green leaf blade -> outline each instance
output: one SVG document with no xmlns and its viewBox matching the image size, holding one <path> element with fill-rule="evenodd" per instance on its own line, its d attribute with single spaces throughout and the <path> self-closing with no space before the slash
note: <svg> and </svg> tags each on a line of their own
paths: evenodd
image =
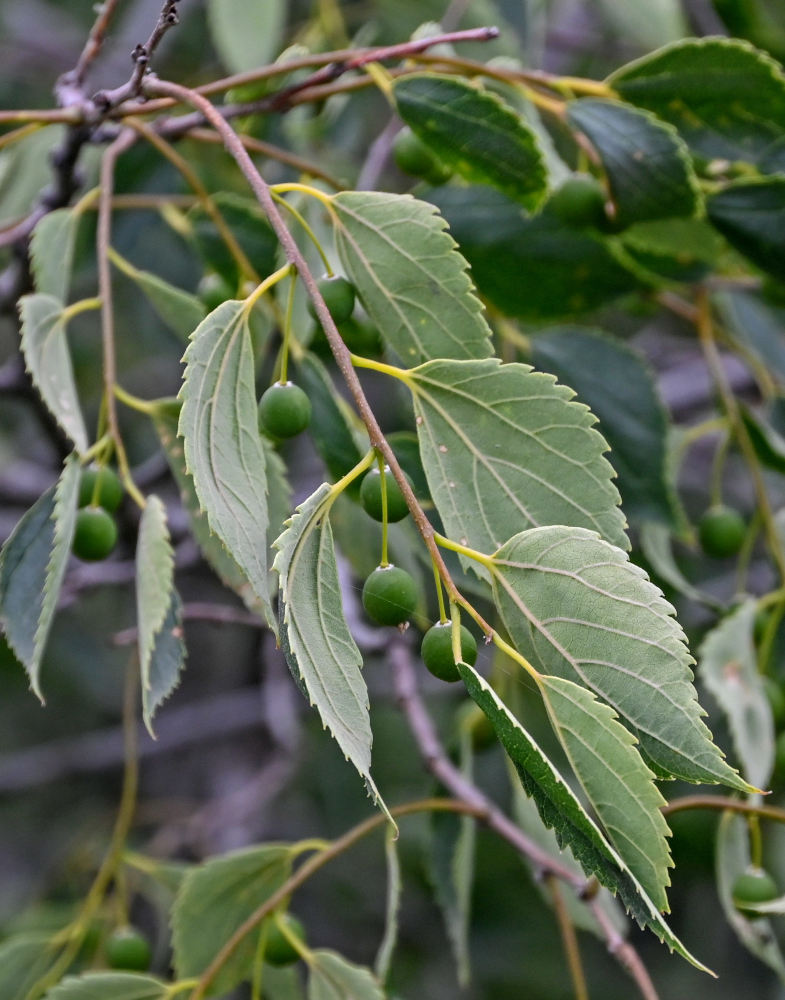
<svg viewBox="0 0 785 1000">
<path fill-rule="evenodd" d="M 557 526 L 530 530 L 511 539 L 494 556 L 493 586 L 501 616 L 517 648 L 544 674 L 561 677 L 587 687 L 614 709 L 640 743 L 641 754 L 658 777 L 678 777 L 691 782 L 722 783 L 744 792 L 751 789 L 725 761 L 702 720 L 703 711 L 698 703 L 684 634 L 673 616 L 673 609 L 641 569 L 630 562 L 626 554 L 584 529 Z"/>
<path fill-rule="evenodd" d="M 491 355 L 490 330 L 482 314 L 481 304 L 474 294 L 465 261 L 457 251 L 454 241 L 445 230 L 447 225 L 432 206 L 408 196 L 370 192 L 346 192 L 331 199 L 337 222 L 335 235 L 337 248 L 347 275 L 355 286 L 365 308 L 387 345 L 409 366 L 436 357 L 479 358 Z"/>
<path fill-rule="evenodd" d="M 261 66 L 272 60 L 279 50 L 285 25 L 287 5 L 280 0 L 267 0 L 262 4 L 250 4 L 245 0 L 208 0 L 207 13 L 212 41 L 227 69 L 233 73 L 241 73 Z"/>
<path fill-rule="evenodd" d="M 205 318 L 206 308 L 199 298 L 173 285 L 154 273 L 136 268 L 114 251 L 111 257 L 118 269 L 135 283 L 164 324 L 172 330 L 182 342 L 187 342 L 191 334 Z"/>
<path fill-rule="evenodd" d="M 334 951 L 323 949 L 312 951 L 309 963 L 309 975 L 307 991 L 308 1000 L 385 1000 L 385 995 L 378 981 L 370 970 L 350 962 Z"/>
<path fill-rule="evenodd" d="M 425 73 L 403 77 L 392 85 L 399 115 L 425 143 L 433 146 L 439 157 L 470 183 L 488 184 L 533 209 L 544 197 L 547 187 L 547 176 L 543 156 L 535 136 L 523 119 L 496 95 L 458 78 L 439 74 Z"/>
<path fill-rule="evenodd" d="M 80 407 L 65 332 L 62 302 L 48 294 L 36 293 L 21 297 L 19 304 L 22 332 L 21 344 L 26 367 L 47 408 L 80 453 L 88 449 L 88 437 Z"/>
<path fill-rule="evenodd" d="M 112 1000 L 163 1000 L 167 997 L 169 984 L 145 975 L 118 973 L 90 973 L 78 977 L 68 976 L 46 994 L 47 1000 Z"/>
<path fill-rule="evenodd" d="M 503 365 L 495 359 L 469 362 L 432 361 L 406 374 L 412 386 L 420 449 L 432 496 L 449 536 L 484 553 L 492 553 L 513 533 L 535 525 L 559 523 L 592 527 L 616 544 L 628 546 L 612 468 L 603 455 L 608 446 L 593 426 L 596 420 L 585 405 L 571 401 L 572 390 L 556 383 L 554 378 L 517 363 Z M 514 433 L 515 449 L 506 445 Z"/>
<path fill-rule="evenodd" d="M 183 438 L 185 460 L 200 504 L 206 513 L 209 527 L 218 537 L 242 570 L 271 627 L 276 628 L 268 587 L 267 537 L 269 522 L 265 455 L 258 431 L 254 363 L 244 302 L 227 301 L 211 313 L 195 331 L 185 355 L 186 368 L 180 397 L 182 401 L 178 431 Z"/>
<path fill-rule="evenodd" d="M 79 219 L 79 214 L 71 208 L 61 208 L 47 213 L 36 225 L 31 236 L 30 247 L 31 265 L 36 292 L 49 295 L 64 304 L 67 300 L 74 255 L 74 248 Z"/>
<path fill-rule="evenodd" d="M 707 201 L 707 213 L 712 224 L 723 234 L 730 244 L 762 270 L 780 280 L 785 280 L 785 176 L 766 178 L 737 182 L 712 195 Z"/>
</svg>

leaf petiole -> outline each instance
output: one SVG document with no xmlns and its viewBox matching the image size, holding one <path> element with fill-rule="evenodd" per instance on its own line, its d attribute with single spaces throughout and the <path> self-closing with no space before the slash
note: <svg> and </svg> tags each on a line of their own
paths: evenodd
<svg viewBox="0 0 785 1000">
<path fill-rule="evenodd" d="M 277 283 L 291 273 L 293 267 L 288 262 L 266 278 L 248 295 L 244 301 L 244 311 L 247 316 L 261 296 L 265 294 L 271 288 Z"/>
</svg>

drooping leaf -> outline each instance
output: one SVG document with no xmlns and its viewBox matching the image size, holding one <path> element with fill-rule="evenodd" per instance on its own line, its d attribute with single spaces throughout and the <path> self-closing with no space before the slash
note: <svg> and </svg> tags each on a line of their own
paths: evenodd
<svg viewBox="0 0 785 1000">
<path fill-rule="evenodd" d="M 568 106 L 568 122 L 588 137 L 598 153 L 607 177 L 616 212 L 616 221 L 621 226 L 643 221 L 695 215 L 700 207 L 700 194 L 687 147 L 674 128 L 660 121 L 653 115 L 615 101 L 588 98 L 571 102 Z"/>
<path fill-rule="evenodd" d="M 61 208 L 48 213 L 41 218 L 34 228 L 30 242 L 30 256 L 32 273 L 36 292 L 49 295 L 63 304 L 67 301 L 72 269 L 75 241 L 80 215 L 71 208 Z"/>
<path fill-rule="evenodd" d="M 470 183 L 491 185 L 530 208 L 535 208 L 546 192 L 547 176 L 543 156 L 536 137 L 525 121 L 495 94 L 459 78 L 432 73 L 406 75 L 393 83 L 393 93 L 399 115 L 423 141 L 433 147 L 439 158 Z"/>
<path fill-rule="evenodd" d="M 180 397 L 182 404 L 178 430 L 183 439 L 186 465 L 193 479 L 194 488 L 212 531 L 218 536 L 242 570 L 271 627 L 276 627 L 268 587 L 267 530 L 269 525 L 265 455 L 258 430 L 254 363 L 248 326 L 248 317 L 243 301 L 226 301 L 208 316 L 194 333 L 185 355 L 186 367 Z"/>
<path fill-rule="evenodd" d="M 167 997 L 169 984 L 145 975 L 115 972 L 116 973 L 90 973 L 78 977 L 68 976 L 46 994 L 47 1000 L 112 1000 L 163 1000 Z"/>
<path fill-rule="evenodd" d="M 53 964 L 59 951 L 52 945 L 50 934 L 36 932 L 11 936 L 0 944 L 0 995 L 5 1000 L 25 1000 L 33 986 L 43 977 Z"/>
<path fill-rule="evenodd" d="M 287 5 L 281 0 L 267 0 L 263 3 L 249 3 L 245 0 L 207 0 L 207 11 L 211 38 L 226 68 L 233 73 L 240 73 L 269 63 L 279 51 L 286 19 Z"/>
<path fill-rule="evenodd" d="M 758 458 L 762 464 L 781 473 L 785 473 L 785 437 L 774 427 L 765 414 L 753 411 L 739 400 L 740 414 L 752 445 Z M 784 402 L 783 397 L 779 397 L 772 402 L 781 410 Z"/>
<path fill-rule="evenodd" d="M 148 673 L 149 681 L 142 691 L 143 718 L 148 729 L 153 736 L 152 718 L 162 703 L 169 697 L 179 684 L 181 673 L 185 662 L 186 648 L 183 636 L 182 611 L 181 601 L 176 590 L 172 588 L 166 615 L 160 628 L 153 637 L 153 644 L 149 658 Z"/>
<path fill-rule="evenodd" d="M 206 316 L 206 308 L 199 298 L 173 285 L 154 273 L 136 268 L 131 263 L 112 250 L 111 256 L 113 263 L 138 286 L 162 321 L 183 341 L 187 342 L 190 336 Z"/>
<path fill-rule="evenodd" d="M 66 460 L 59 481 L 43 494 L 20 520 L 0 552 L 0 620 L 11 648 L 27 670 L 32 690 L 43 701 L 40 685 L 40 668 L 69 555 L 75 525 L 80 476 L 79 463 L 73 454 Z"/>
<path fill-rule="evenodd" d="M 752 352 L 780 382 L 785 382 L 785 341 L 781 333 L 785 325 L 785 310 L 766 302 L 758 295 L 742 291 L 733 290 L 720 293 L 713 299 L 719 314 L 730 328 L 735 339 Z"/>
<path fill-rule="evenodd" d="M 751 862 L 749 839 L 749 829 L 746 818 L 726 811 L 721 817 L 717 830 L 716 857 L 717 890 L 725 917 L 747 950 L 774 971 L 781 983 L 785 983 L 785 959 L 770 921 L 764 918 L 744 916 L 735 906 L 732 897 L 732 887 L 737 877 L 745 871 Z"/>
<path fill-rule="evenodd" d="M 533 371 L 526 365 L 489 359 L 480 361 L 432 361 L 406 374 L 406 380 L 412 389 L 421 453 L 432 496 L 449 536 L 481 552 L 491 553 L 515 532 L 543 524 L 570 524 L 592 527 L 616 544 L 627 546 L 618 493 L 612 481 L 613 470 L 603 455 L 608 446 L 594 427 L 595 419 L 585 405 L 572 401 L 573 390 L 556 383 L 553 376 Z"/>
<path fill-rule="evenodd" d="M 47 294 L 36 293 L 21 297 L 19 303 L 22 332 L 21 344 L 26 367 L 45 404 L 63 430 L 74 443 L 80 453 L 88 448 L 88 437 L 78 399 L 66 337 L 62 302 Z"/>
<path fill-rule="evenodd" d="M 677 777 L 694 782 L 723 783 L 742 791 L 750 788 L 726 763 L 702 720 L 690 668 L 692 662 L 681 627 L 673 616 L 673 609 L 641 569 L 629 561 L 627 554 L 584 529 L 557 526 L 530 530 L 512 538 L 493 557 L 493 584 L 499 610 L 516 647 L 543 673 L 564 678 L 587 687 L 611 706 L 639 740 L 641 752 L 658 777 Z"/>
<path fill-rule="evenodd" d="M 389 974 L 393 954 L 398 938 L 399 915 L 402 891 L 401 868 L 395 827 L 387 826 L 385 833 L 385 853 L 387 872 L 387 892 L 385 912 L 385 928 L 383 937 L 377 952 L 374 964 L 374 974 L 381 983 L 385 982 Z"/>
<path fill-rule="evenodd" d="M 667 841 L 670 832 L 660 810 L 665 801 L 654 783 L 652 772 L 647 768 L 636 748 L 634 738 L 619 721 L 614 711 L 597 699 L 593 692 L 561 677 L 543 676 L 539 681 L 551 721 L 572 766 L 612 843 L 631 871 L 660 911 L 668 910 L 665 888 L 670 884 L 667 869 L 673 865 Z"/>
<path fill-rule="evenodd" d="M 449 223 L 451 232 L 472 268 L 472 277 L 481 293 L 495 306 L 507 315 L 532 320 L 545 321 L 590 312 L 642 287 L 640 280 L 618 261 L 600 234 L 567 227 L 547 213 L 527 217 L 519 205 L 492 189 L 445 187 L 430 196 Z"/>
<path fill-rule="evenodd" d="M 139 662 L 143 687 L 150 688 L 150 661 L 156 638 L 166 618 L 170 603 L 174 580 L 174 559 L 167 522 L 166 508 L 160 498 L 150 494 L 140 519 L 136 552 L 136 592 Z"/>
<path fill-rule="evenodd" d="M 673 490 L 669 483 L 667 453 L 668 416 L 652 375 L 642 357 L 624 343 L 589 329 L 568 327 L 544 331 L 533 340 L 531 359 L 535 367 L 551 373 L 563 384 L 571 387 L 599 420 L 601 432 L 610 446 L 610 460 L 617 474 L 623 509 L 628 518 L 637 522 L 650 520 L 672 525 L 678 520 L 674 508 Z"/>
<path fill-rule="evenodd" d="M 774 761 L 775 737 L 772 713 L 757 666 L 757 660 L 753 637 L 753 628 L 757 605 L 753 599 L 748 599 L 709 632 L 701 645 L 698 656 L 698 677 L 712 694 L 726 716 L 735 750 L 742 772 L 749 782 L 759 788 L 765 788 L 770 777 Z"/>
<path fill-rule="evenodd" d="M 432 206 L 409 196 L 375 192 L 345 192 L 330 200 L 336 219 L 335 239 L 341 261 L 363 304 L 385 343 L 409 366 L 437 357 L 480 358 L 491 355 L 490 332 L 467 272 L 467 265 L 446 229 L 446 223 Z"/>
<path fill-rule="evenodd" d="M 254 199 L 229 192 L 219 192 L 212 196 L 213 204 L 245 256 L 259 274 L 263 276 L 272 273 L 277 265 L 278 242 L 258 202 Z M 212 218 L 201 205 L 197 205 L 188 214 L 197 250 L 209 267 L 223 277 L 232 288 L 237 288 L 240 272 L 237 262 Z M 222 0 L 217 0 L 216 6 L 222 6 Z"/>
<path fill-rule="evenodd" d="M 785 279 L 785 176 L 738 181 L 707 198 L 707 213 L 712 224 L 719 230 L 732 246 L 764 271 L 781 280 Z M 785 149 L 785 133 L 782 144 Z"/>
<path fill-rule="evenodd" d="M 176 898 L 172 912 L 174 966 L 179 979 L 200 976 L 234 932 L 260 905 L 283 885 L 291 872 L 292 852 L 287 844 L 266 844 L 261 846 L 231 852 L 209 860 L 191 870 L 186 876 Z M 210 995 L 222 995 L 250 976 L 259 936 L 251 933 L 238 947 L 219 972 L 210 989 Z"/>
<path fill-rule="evenodd" d="M 675 126 L 692 149 L 706 159 L 717 158 L 752 162 L 765 172 L 780 171 L 785 163 L 785 72 L 771 57 L 740 40 L 711 37 L 707 39 L 688 39 L 674 43 L 620 68 L 609 77 L 608 82 L 623 100 L 648 110 Z"/>
<path fill-rule="evenodd" d="M 573 792 L 544 753 L 481 675 L 465 664 L 459 664 L 458 669 L 470 695 L 487 716 L 516 769 L 527 795 L 532 797 L 547 828 L 552 828 L 560 846 L 568 846 L 587 876 L 595 875 L 600 883 L 619 896 L 626 909 L 642 927 L 648 927 L 672 950 L 703 971 L 709 971 L 688 952 L 666 924 L 656 906 L 629 870 L 625 862 L 602 835 Z"/>
<path fill-rule="evenodd" d="M 280 575 L 281 642 L 290 670 L 310 703 L 315 706 L 325 727 L 329 729 L 347 759 L 357 768 L 374 800 L 384 808 L 370 774 L 372 735 L 370 726 L 368 692 L 361 672 L 362 657 L 344 619 L 332 532 L 328 516 L 331 491 L 328 484 L 323 484 L 297 509 L 286 530 L 275 543 L 278 552 L 273 565 Z"/>
<path fill-rule="evenodd" d="M 314 444 L 330 475 L 335 480 L 340 479 L 361 460 L 363 453 L 358 445 L 346 406 L 337 394 L 326 368 L 316 356 L 308 353 L 297 363 L 298 382 L 307 394 L 312 407 L 310 431 Z"/>
<path fill-rule="evenodd" d="M 350 962 L 335 952 L 325 949 L 313 950 L 309 966 L 309 975 L 307 992 L 308 1000 L 385 1000 L 383 991 L 378 981 L 370 970 Z"/>
</svg>

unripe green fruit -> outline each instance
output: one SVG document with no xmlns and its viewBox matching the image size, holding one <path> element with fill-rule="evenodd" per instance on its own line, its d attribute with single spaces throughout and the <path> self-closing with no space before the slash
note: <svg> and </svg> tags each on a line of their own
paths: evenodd
<svg viewBox="0 0 785 1000">
<path fill-rule="evenodd" d="M 235 291 L 223 277 L 214 271 L 204 275 L 197 286 L 197 295 L 209 311 L 214 311 L 222 302 L 235 298 Z"/>
<path fill-rule="evenodd" d="M 782 723 L 785 718 L 785 693 L 781 685 L 773 678 L 765 675 L 762 679 L 765 694 L 771 708 L 773 720 L 777 724 Z"/>
<path fill-rule="evenodd" d="M 605 209 L 605 192 L 599 181 L 591 175 L 578 173 L 568 178 L 550 197 L 548 207 L 561 222 L 572 228 L 584 228 L 590 226 L 601 228 L 607 225 L 608 221 Z"/>
<path fill-rule="evenodd" d="M 270 920 L 265 943 L 264 960 L 268 963 L 275 966 L 285 966 L 296 962 L 300 956 L 298 952 L 281 930 L 275 920 Z M 299 940 L 304 941 L 305 935 L 305 930 L 301 922 L 289 912 L 281 915 L 280 919 L 286 926 Z"/>
<path fill-rule="evenodd" d="M 761 868 L 750 866 L 747 870 L 738 876 L 734 882 L 731 892 L 734 905 L 739 911 L 753 916 L 756 915 L 754 910 L 750 909 L 749 904 L 760 903 L 770 901 L 780 894 L 776 883 L 770 874 Z"/>
<path fill-rule="evenodd" d="M 275 383 L 266 390 L 260 400 L 258 409 L 259 429 L 276 438 L 283 439 L 293 437 L 300 433 L 309 425 L 311 417 L 311 405 L 307 395 L 300 387 L 290 382 L 283 383 Z"/>
<path fill-rule="evenodd" d="M 452 622 L 434 624 L 425 634 L 421 646 L 421 656 L 429 672 L 443 681 L 452 682 L 460 680 L 460 675 L 454 660 L 452 645 Z M 470 665 L 475 663 L 477 656 L 477 643 L 467 627 L 460 625 L 460 636 L 461 659 Z"/>
<path fill-rule="evenodd" d="M 331 276 L 324 276 L 317 281 L 318 288 L 336 325 L 344 322 L 350 318 L 354 309 L 355 299 L 355 290 L 353 284 L 344 277 L 339 275 Z M 318 319 L 313 301 L 309 298 L 307 304 L 308 310 L 313 317 Z"/>
<path fill-rule="evenodd" d="M 85 561 L 99 561 L 105 559 L 115 547 L 118 537 L 117 525 L 112 515 L 102 507 L 87 506 L 77 512 L 72 548 L 74 555 Z"/>
<path fill-rule="evenodd" d="M 442 163 L 425 143 L 406 126 L 397 135 L 393 144 L 393 157 L 396 164 L 401 171 L 410 175 L 421 178 L 436 186 L 443 184 L 451 177 L 452 171 L 446 164 Z"/>
<path fill-rule="evenodd" d="M 744 519 L 736 509 L 720 504 L 711 507 L 703 514 L 698 525 L 699 538 L 702 549 L 707 555 L 718 558 L 728 557 L 736 554 L 740 549 L 744 541 L 747 529 Z"/>
<path fill-rule="evenodd" d="M 369 471 L 364 478 L 360 490 L 360 502 L 364 510 L 375 520 L 381 522 L 383 518 L 382 499 L 382 478 L 378 467 Z M 391 471 L 385 466 L 385 478 L 387 501 L 387 515 L 389 523 L 395 523 L 405 518 L 409 511 L 403 494 Z"/>
<path fill-rule="evenodd" d="M 106 957 L 109 966 L 114 969 L 143 972 L 148 970 L 151 962 L 151 949 L 147 938 L 136 928 L 129 926 L 116 929 L 107 940 L 105 946 Z"/>
<path fill-rule="evenodd" d="M 377 567 L 366 579 L 362 592 L 362 603 L 368 615 L 380 625 L 398 625 L 409 619 L 416 608 L 418 595 L 415 581 L 405 569 L 391 565 Z"/>
<path fill-rule="evenodd" d="M 90 467 L 83 470 L 81 474 L 78 502 L 80 508 L 93 504 L 97 505 L 110 512 L 114 512 L 118 507 L 123 499 L 124 491 L 122 484 L 116 473 L 109 467 Z"/>
</svg>

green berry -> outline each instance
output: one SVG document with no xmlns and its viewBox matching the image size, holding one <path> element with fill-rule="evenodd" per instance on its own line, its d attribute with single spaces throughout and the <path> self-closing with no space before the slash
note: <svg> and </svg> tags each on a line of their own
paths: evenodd
<svg viewBox="0 0 785 1000">
<path fill-rule="evenodd" d="M 410 574 L 404 569 L 391 565 L 377 567 L 366 580 L 362 592 L 362 603 L 368 615 L 380 625 L 398 625 L 409 619 L 416 608 L 418 595 L 416 585 Z"/>
<path fill-rule="evenodd" d="M 202 277 L 197 288 L 197 295 L 209 311 L 213 311 L 224 302 L 235 297 L 235 291 L 223 277 L 215 272 L 209 272 Z"/>
<path fill-rule="evenodd" d="M 333 319 L 336 324 L 342 323 L 349 319 L 353 313 L 355 301 L 355 290 L 353 284 L 344 277 L 339 275 L 333 276 L 324 276 L 317 281 L 318 288 Z M 313 301 L 309 297 L 307 307 L 310 313 L 314 318 L 318 318 Z"/>
<path fill-rule="evenodd" d="M 382 478 L 378 467 L 368 472 L 364 478 L 360 490 L 360 502 L 364 510 L 375 520 L 381 522 L 383 518 L 382 501 Z M 388 523 L 395 523 L 406 517 L 409 511 L 403 493 L 389 468 L 385 466 L 384 478 L 386 486 Z"/>
<path fill-rule="evenodd" d="M 393 157 L 396 164 L 401 171 L 412 176 L 421 178 L 436 186 L 443 184 L 451 177 L 452 171 L 448 166 L 441 162 L 438 158 L 424 142 L 406 126 L 397 135 L 393 144 Z"/>
<path fill-rule="evenodd" d="M 765 695 L 770 705 L 773 719 L 776 724 L 782 723 L 785 719 L 785 693 L 781 685 L 773 678 L 765 675 L 762 679 Z"/>
<path fill-rule="evenodd" d="M 740 513 L 734 508 L 720 504 L 711 507 L 703 514 L 698 525 L 699 538 L 702 549 L 707 555 L 718 558 L 733 556 L 740 550 L 746 535 L 746 524 Z"/>
<path fill-rule="evenodd" d="M 275 966 L 285 966 L 296 962 L 300 956 L 298 952 L 279 927 L 276 920 L 270 920 L 265 943 L 264 961 Z M 279 918 L 293 935 L 303 942 L 305 936 L 305 930 L 301 922 L 291 914 L 285 913 Z"/>
<path fill-rule="evenodd" d="M 780 894 L 776 883 L 770 874 L 763 869 L 753 866 L 749 866 L 746 871 L 739 875 L 733 883 L 731 894 L 735 906 L 740 912 L 755 916 L 755 911 L 748 905 L 770 901 Z"/>
<path fill-rule="evenodd" d="M 109 966 L 114 969 L 143 972 L 148 970 L 151 962 L 151 949 L 148 940 L 138 929 L 131 926 L 116 928 L 110 936 L 105 945 L 106 958 Z"/>
<path fill-rule="evenodd" d="M 591 175 L 578 173 L 568 178 L 550 197 L 548 207 L 561 222 L 572 228 L 584 228 L 590 226 L 601 228 L 605 226 L 608 221 L 605 210 L 606 193 L 599 181 Z"/>
<path fill-rule="evenodd" d="M 258 409 L 259 429 L 278 439 L 294 437 L 299 434 L 309 425 L 311 417 L 311 405 L 307 395 L 300 387 L 290 382 L 273 384 L 261 397 Z"/>
<path fill-rule="evenodd" d="M 449 682 L 461 680 L 454 658 L 452 646 L 452 622 L 434 624 L 425 634 L 421 646 L 421 656 L 429 672 L 439 679 Z M 477 644 L 470 631 L 461 625 L 460 630 L 461 659 L 470 665 L 475 663 L 477 656 Z"/>
<path fill-rule="evenodd" d="M 81 474 L 78 502 L 79 508 L 95 504 L 110 512 L 114 512 L 120 504 L 123 498 L 124 492 L 122 484 L 116 473 L 109 467 L 90 467 L 83 470 Z"/>
<path fill-rule="evenodd" d="M 78 558 L 87 561 L 99 561 L 105 559 L 115 547 L 118 537 L 117 525 L 112 515 L 102 507 L 88 506 L 78 510 L 72 545 L 72 551 Z"/>
</svg>

